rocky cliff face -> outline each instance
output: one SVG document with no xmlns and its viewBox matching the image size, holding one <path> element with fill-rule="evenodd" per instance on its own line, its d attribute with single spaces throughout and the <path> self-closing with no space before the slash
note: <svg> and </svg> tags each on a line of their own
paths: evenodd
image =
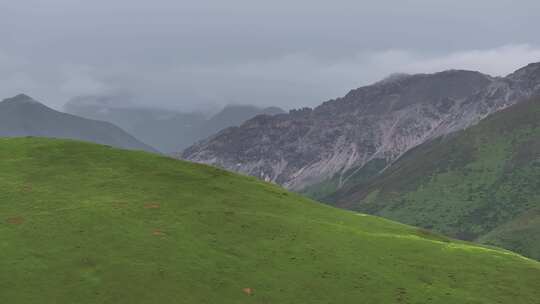
<svg viewBox="0 0 540 304">
<path fill-rule="evenodd" d="M 506 108 L 512 105 L 540 94 L 540 63 L 533 63 L 518 70 L 504 78 L 496 78 L 490 85 L 465 99 L 446 120 L 442 122 L 432 137 L 446 134 L 463 129 L 479 122 L 480 120 L 493 113 Z"/>
<path fill-rule="evenodd" d="M 268 116 L 258 116 L 237 127 L 227 129 L 185 150 L 180 157 L 187 160 L 219 166 L 231 170 L 255 176 L 276 183 L 293 190 L 299 190 L 330 178 L 338 178 L 340 183 L 344 183 L 351 174 L 372 160 L 381 159 L 390 164 L 408 150 L 433 138 L 468 127 L 490 114 L 540 92 L 540 64 L 532 64 L 504 78 L 496 78 L 476 72 L 455 70 L 432 74 L 404 75 L 392 77 L 369 86 L 353 90 L 344 97 L 326 102 L 313 109 L 309 108 L 291 111 L 287 114 Z"/>
</svg>

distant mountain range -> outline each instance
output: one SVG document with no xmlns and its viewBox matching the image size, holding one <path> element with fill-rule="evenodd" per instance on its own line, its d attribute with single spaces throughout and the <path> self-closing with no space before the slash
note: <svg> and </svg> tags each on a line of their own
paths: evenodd
<svg viewBox="0 0 540 304">
<path fill-rule="evenodd" d="M 102 96 L 85 96 L 72 99 L 64 106 L 66 112 L 87 118 L 111 122 L 123 128 L 139 139 L 164 153 L 170 153 L 177 152 L 225 128 L 239 125 L 245 121 L 261 114 L 272 115 L 285 112 L 281 109 L 275 107 L 261 108 L 250 105 L 229 105 L 213 116 L 208 117 L 200 113 L 185 113 L 177 111 L 154 108 L 147 108 L 130 105 L 116 105 L 118 97 Z"/>
<path fill-rule="evenodd" d="M 22 94 L 14 97 L 6 99 L 0 102 L 0 137 L 17 137 L 32 136 L 82 140 L 127 149 L 142 150 L 152 152 L 157 152 L 155 149 L 141 142 L 120 128 L 110 123 L 88 119 L 56 111 L 50 108 L 26 95 Z"/>
<path fill-rule="evenodd" d="M 344 97 L 329 101 L 313 109 L 306 108 L 275 116 L 260 116 L 246 122 L 240 126 L 227 129 L 185 150 L 180 157 L 192 161 L 215 165 L 277 183 L 287 188 L 308 193 L 317 198 L 326 196 L 354 180 L 367 178 L 383 170 L 412 148 L 440 136 L 454 132 L 475 124 L 489 115 L 540 93 L 540 62 L 522 68 L 506 77 L 494 77 L 476 72 L 455 70 L 432 74 L 400 75 L 351 91 Z"/>
<path fill-rule="evenodd" d="M 494 114 L 471 128 L 422 144 L 407 153 L 380 175 L 367 182 L 351 183 L 324 199 L 333 205 L 381 216 L 409 224 L 430 229 L 454 237 L 503 247 L 540 260 L 540 98 L 521 103 Z"/>
</svg>

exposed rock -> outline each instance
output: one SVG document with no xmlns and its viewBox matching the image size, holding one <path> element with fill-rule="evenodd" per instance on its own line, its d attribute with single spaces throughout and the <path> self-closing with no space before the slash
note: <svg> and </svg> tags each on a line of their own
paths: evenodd
<svg viewBox="0 0 540 304">
<path fill-rule="evenodd" d="M 390 77 L 374 84 L 353 90 L 342 98 L 328 101 L 313 109 L 306 108 L 275 116 L 258 116 L 237 127 L 227 129 L 185 150 L 180 157 L 192 161 L 214 165 L 280 184 L 289 189 L 297 190 L 339 175 L 342 183 L 348 178 L 344 173 L 361 167 L 373 159 L 383 159 L 390 164 L 408 150 L 433 138 L 465 128 L 476 123 L 484 117 L 540 92 L 540 64 L 532 64 L 504 78 L 496 78 L 476 72 L 453 70 L 433 74 L 401 75 Z"/>
</svg>

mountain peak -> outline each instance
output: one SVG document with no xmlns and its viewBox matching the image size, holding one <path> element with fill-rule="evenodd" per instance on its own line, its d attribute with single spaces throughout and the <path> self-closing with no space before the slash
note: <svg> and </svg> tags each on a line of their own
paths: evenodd
<svg viewBox="0 0 540 304">
<path fill-rule="evenodd" d="M 248 124 L 220 133 L 185 150 L 182 155 L 184 159 L 218 166 L 271 181 L 290 189 L 305 190 L 323 183 L 342 186 L 351 175 L 347 172 L 360 172 L 368 163 L 382 166 L 379 171 L 409 150 L 428 140 L 460 130 L 474 124 L 490 114 L 540 93 L 540 64 L 531 64 L 518 71 L 510 78 L 494 77 L 475 71 L 454 69 L 436 73 L 407 75 L 394 74 L 380 82 L 352 90 L 343 97 L 327 101 L 313 109 L 294 110 L 283 116 L 253 120 Z"/>
<path fill-rule="evenodd" d="M 24 94 L 20 94 L 13 97 L 5 99 L 0 102 L 0 137 L 20 137 L 24 136 L 47 137 L 88 141 L 120 148 L 128 149 L 143 150 L 151 152 L 155 152 L 155 150 L 139 141 L 135 138 L 118 127 L 109 123 L 84 118 L 60 112 L 45 105 Z"/>
<path fill-rule="evenodd" d="M 530 70 L 534 69 L 535 70 L 540 69 L 540 62 L 534 62 L 532 63 L 531 63 L 520 69 L 518 70 Z"/>
<path fill-rule="evenodd" d="M 5 99 L 2 101 L 3 103 L 20 104 L 42 104 L 31 97 L 25 94 L 19 94 L 15 96 L 10 98 Z"/>
<path fill-rule="evenodd" d="M 526 66 L 519 69 L 506 77 L 515 80 L 524 79 L 533 77 L 534 78 L 540 77 L 540 62 L 534 62 L 536 63 L 531 63 Z"/>
</svg>

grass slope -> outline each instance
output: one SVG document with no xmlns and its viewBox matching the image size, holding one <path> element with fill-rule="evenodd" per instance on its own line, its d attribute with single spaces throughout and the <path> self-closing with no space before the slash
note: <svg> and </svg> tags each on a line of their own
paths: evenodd
<svg viewBox="0 0 540 304">
<path fill-rule="evenodd" d="M 540 303 L 540 264 L 511 252 L 455 241 L 418 229 L 379 218 L 357 214 L 321 205 L 272 185 L 210 167 L 183 162 L 142 152 L 125 151 L 86 143 L 32 138 L 0 139 L 0 303 L 339 303 Z"/>
<path fill-rule="evenodd" d="M 487 118 L 478 125 L 447 138 L 441 138 L 418 147 L 407 154 L 369 184 L 338 191 L 332 199 L 337 205 L 385 217 L 402 222 L 431 229 L 451 236 L 503 247 L 540 260 L 540 100 L 532 100 L 515 106 Z"/>
<path fill-rule="evenodd" d="M 361 167 L 350 169 L 343 174 L 337 174 L 331 178 L 316 184 L 310 185 L 299 191 L 303 195 L 318 201 L 322 201 L 331 200 L 331 197 L 342 188 L 355 187 L 366 185 L 383 170 L 387 166 L 387 162 L 382 159 L 373 159 Z"/>
</svg>

